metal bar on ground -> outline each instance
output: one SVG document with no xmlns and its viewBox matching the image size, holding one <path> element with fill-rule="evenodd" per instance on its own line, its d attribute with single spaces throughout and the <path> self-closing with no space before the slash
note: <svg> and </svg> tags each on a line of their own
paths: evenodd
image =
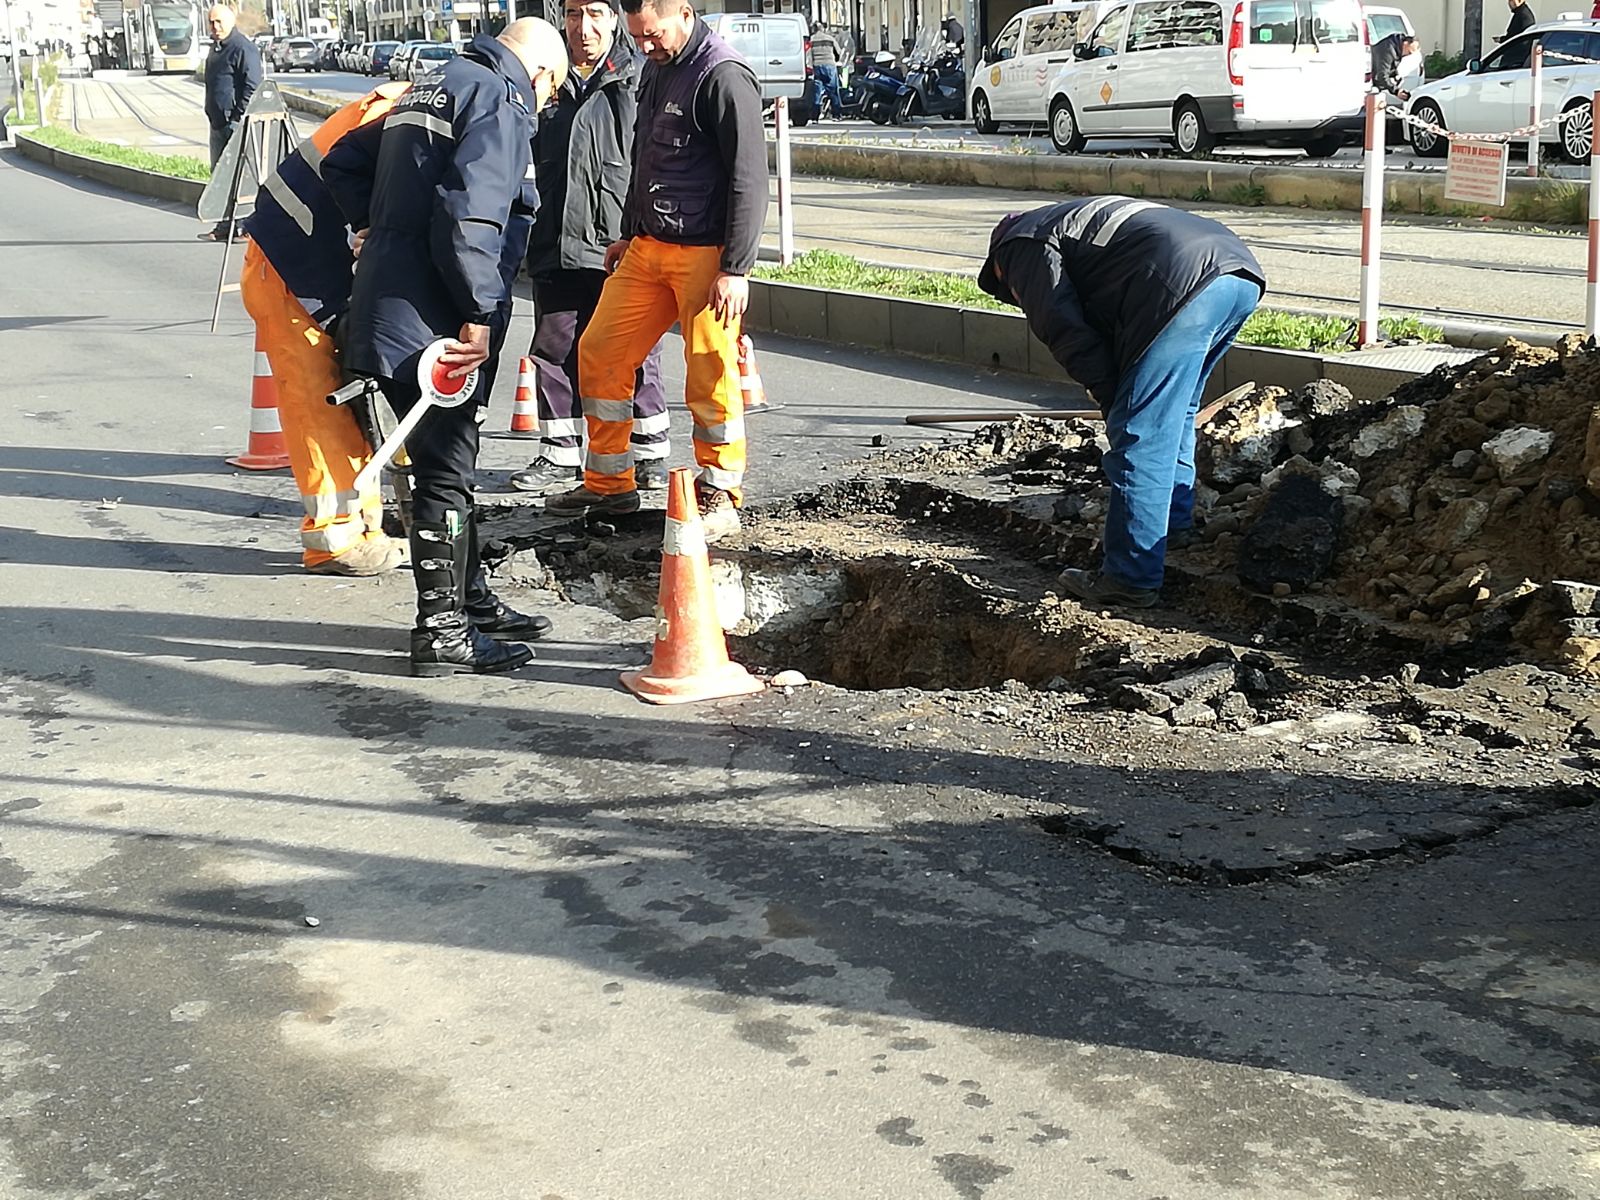
<svg viewBox="0 0 1600 1200">
<path fill-rule="evenodd" d="M 1600 89 L 1592 96 L 1590 113 L 1591 129 L 1591 144 L 1588 205 L 1588 230 L 1585 331 L 1588 337 L 1600 336 L 1600 140 L 1594 136 L 1594 117 L 1600 110 Z"/>
<path fill-rule="evenodd" d="M 1371 345 L 1379 339 L 1379 285 L 1384 182 L 1385 130 L 1386 114 L 1380 93 L 1369 93 L 1366 99 L 1365 120 L 1365 155 L 1363 170 L 1359 312 L 1357 342 L 1359 346 Z"/>
<path fill-rule="evenodd" d="M 791 266 L 794 257 L 793 203 L 791 177 L 791 161 L 788 100 L 785 96 L 775 100 L 775 124 L 780 253 L 780 264 L 785 267 Z"/>
<path fill-rule="evenodd" d="M 1017 410 L 947 413 L 920 413 L 908 414 L 903 418 L 906 426 L 925 427 L 957 423 L 989 423 L 1033 418 L 1051 420 L 1082 419 L 1096 421 L 1105 419 L 1100 410 L 1096 408 L 1068 410 Z M 1251 393 L 1258 385 L 1253 381 L 1249 381 L 1222 394 L 1198 411 L 1195 418 L 1196 428 L 1204 426 L 1226 405 Z"/>
<path fill-rule="evenodd" d="M 1531 58 L 1531 94 L 1529 123 L 1533 128 L 1528 137 L 1527 149 L 1528 163 L 1526 175 L 1536 178 L 1539 173 L 1541 132 L 1538 127 L 1542 117 L 1542 80 L 1544 49 L 1541 41 L 1534 41 Z"/>
</svg>

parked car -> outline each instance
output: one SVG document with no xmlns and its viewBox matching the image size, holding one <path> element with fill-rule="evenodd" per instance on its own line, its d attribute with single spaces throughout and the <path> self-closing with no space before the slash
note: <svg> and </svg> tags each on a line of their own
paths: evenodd
<svg viewBox="0 0 1600 1200">
<path fill-rule="evenodd" d="M 809 30 L 806 17 L 800 13 L 709 13 L 704 15 L 705 22 L 741 55 L 756 73 L 764 103 L 769 103 L 781 96 L 788 99 L 791 122 L 797 126 L 808 124 L 815 109 Z"/>
<path fill-rule="evenodd" d="M 1026 9 L 1012 17 L 989 46 L 983 48 L 969 88 L 968 107 L 978 134 L 995 133 L 1002 124 L 1043 125 L 1047 120 L 1051 80 L 1061 67 L 1072 62 L 1072 46 L 1088 40 L 1101 4 L 1096 0 L 1049 4 Z"/>
<path fill-rule="evenodd" d="M 274 37 L 269 43 L 263 54 L 264 65 L 271 70 L 280 70 L 279 62 L 289 38 L 285 37 Z"/>
<path fill-rule="evenodd" d="M 407 59 L 406 66 L 408 79 L 415 81 L 425 75 L 442 67 L 445 63 L 459 54 L 458 48 L 452 44 L 435 43 L 417 47 Z"/>
<path fill-rule="evenodd" d="M 365 74 L 373 75 L 386 74 L 392 57 L 401 44 L 396 41 L 380 41 L 370 44 L 364 56 L 363 69 Z"/>
<path fill-rule="evenodd" d="M 1060 153 L 1076 153 L 1092 137 L 1164 137 L 1183 155 L 1203 154 L 1225 139 L 1303 148 L 1310 157 L 1328 157 L 1361 134 L 1370 56 L 1358 0 L 1231 0 L 1227 7 L 1215 0 L 1140 0 L 1109 10 L 1052 81 L 1048 113 L 1052 143 Z"/>
<path fill-rule="evenodd" d="M 1407 109 L 1412 115 L 1450 131 L 1486 133 L 1508 131 L 1527 124 L 1532 103 L 1531 59 L 1534 42 L 1542 43 L 1545 52 L 1542 71 L 1541 120 L 1572 110 L 1575 116 L 1541 131 L 1541 144 L 1554 146 L 1567 162 L 1588 162 L 1593 134 L 1592 96 L 1600 86 L 1600 66 L 1563 61 L 1558 55 L 1600 60 L 1600 22 L 1582 19 L 1539 25 L 1508 41 L 1482 60 L 1471 60 L 1464 70 L 1414 89 Z M 1414 126 L 1410 128 L 1411 145 L 1420 156 L 1443 157 L 1448 149 L 1448 138 Z"/>
<path fill-rule="evenodd" d="M 320 56 L 320 51 L 316 43 L 310 38 L 289 38 L 283 47 L 277 62 L 278 69 L 287 73 L 300 68 L 307 72 L 317 70 Z"/>
<path fill-rule="evenodd" d="M 318 42 L 319 48 L 318 68 L 322 70 L 339 70 L 339 55 L 344 48 L 345 43 L 332 39 Z"/>
<path fill-rule="evenodd" d="M 421 47 L 435 44 L 427 40 L 410 40 L 401 43 L 392 55 L 388 67 L 389 77 L 393 80 L 410 79 L 406 61 L 415 50 Z"/>
</svg>

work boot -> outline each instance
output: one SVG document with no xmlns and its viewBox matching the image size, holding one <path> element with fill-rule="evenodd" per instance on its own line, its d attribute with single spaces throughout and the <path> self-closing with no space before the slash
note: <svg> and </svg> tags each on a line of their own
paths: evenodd
<svg viewBox="0 0 1600 1200">
<path fill-rule="evenodd" d="M 517 490 L 536 493 L 546 493 L 562 487 L 569 487 L 575 482 L 581 483 L 583 478 L 582 467 L 562 467 L 541 456 L 529 464 L 524 470 L 512 473 L 510 483 Z"/>
<path fill-rule="evenodd" d="M 579 487 L 550 496 L 545 502 L 544 511 L 557 515 L 625 515 L 638 511 L 641 505 L 637 490 L 614 494 L 603 494 L 592 491 L 586 486 Z"/>
<path fill-rule="evenodd" d="M 1102 572 L 1094 572 L 1078 569 L 1067 569 L 1060 574 L 1060 581 L 1066 591 L 1084 603 L 1093 606 L 1146 608 L 1155 605 L 1159 598 L 1159 590 L 1137 588 L 1119 582 Z"/>
<path fill-rule="evenodd" d="M 466 576 L 468 580 L 464 600 L 464 610 L 473 627 L 496 641 L 524 642 L 535 640 L 550 631 L 552 624 L 549 618 L 538 614 L 524 614 L 506 605 L 490 588 L 480 560 L 477 526 L 475 520 L 471 527 Z"/>
<path fill-rule="evenodd" d="M 701 517 L 705 540 L 709 544 L 714 544 L 728 537 L 738 534 L 742 529 L 742 522 L 737 508 L 730 493 L 702 483 L 696 486 L 696 499 Z"/>
<path fill-rule="evenodd" d="M 669 471 L 665 460 L 653 459 L 636 462 L 635 468 L 635 486 L 642 491 L 658 491 L 667 489 L 669 480 Z"/>
<path fill-rule="evenodd" d="M 404 565 L 409 556 L 404 544 L 385 535 L 379 534 L 357 543 L 330 559 L 306 568 L 310 573 L 350 577 L 362 577 L 382 574 Z"/>
<path fill-rule="evenodd" d="M 464 672 L 481 674 L 498 673 L 517 669 L 532 659 L 534 653 L 525 646 L 503 646 L 477 630 L 464 610 L 464 582 L 467 572 L 471 536 L 467 528 L 415 524 L 412 529 L 411 548 L 418 595 L 418 619 L 411 635 L 410 657 L 411 673 L 416 676 L 432 677 Z"/>
</svg>

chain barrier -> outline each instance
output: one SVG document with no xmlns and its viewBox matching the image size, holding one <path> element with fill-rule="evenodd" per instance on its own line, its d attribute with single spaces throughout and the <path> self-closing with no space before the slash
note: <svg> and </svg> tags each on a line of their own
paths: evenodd
<svg viewBox="0 0 1600 1200">
<path fill-rule="evenodd" d="M 1542 52 L 1545 60 L 1556 60 L 1577 65 L 1594 66 L 1600 66 L 1600 59 L 1586 58 L 1544 48 Z"/>
<path fill-rule="evenodd" d="M 1573 118 L 1586 110 L 1580 108 L 1573 108 L 1556 114 L 1537 123 L 1529 124 L 1510 131 L 1491 133 L 1473 133 L 1453 131 L 1415 116 L 1393 105 L 1385 105 L 1385 114 L 1416 128 L 1423 129 L 1450 140 L 1501 143 L 1525 139 L 1534 134 Z"/>
</svg>

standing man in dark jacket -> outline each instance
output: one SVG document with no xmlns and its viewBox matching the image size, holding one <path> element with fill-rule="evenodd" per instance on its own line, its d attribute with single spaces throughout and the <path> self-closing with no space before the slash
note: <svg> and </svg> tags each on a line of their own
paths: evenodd
<svg viewBox="0 0 1600 1200">
<path fill-rule="evenodd" d="M 746 456 L 737 344 L 768 202 L 766 149 L 759 87 L 750 66 L 700 19 L 688 0 L 622 0 L 629 33 L 648 61 L 643 69 L 632 173 L 622 218 L 622 238 L 608 247 L 603 265 L 611 273 L 591 323 L 580 341 L 579 374 L 589 438 L 583 486 L 551 497 L 545 509 L 552 513 L 627 513 L 639 508 L 630 441 L 635 372 L 675 320 L 682 330 L 686 362 L 685 400 L 692 415 L 698 498 L 708 541 L 738 531 Z"/>
<path fill-rule="evenodd" d="M 1381 39 L 1372 47 L 1372 72 L 1373 86 L 1381 91 L 1392 94 L 1402 101 L 1409 99 L 1410 93 L 1402 89 L 1400 65 L 1407 56 L 1416 53 L 1420 42 L 1415 35 L 1398 31 Z"/>
<path fill-rule="evenodd" d="M 262 80 L 262 65 L 257 47 L 236 28 L 236 19 L 232 8 L 218 4 L 209 9 L 207 21 L 214 42 L 205 62 L 204 87 L 204 110 L 210 127 L 209 144 L 210 165 L 214 168 L 242 120 L 252 97 Z M 237 225 L 231 232 L 225 219 L 212 230 L 199 235 L 201 240 L 222 241 L 230 236 L 243 237 L 242 231 Z"/>
<path fill-rule="evenodd" d="M 540 118 L 534 143 L 535 175 L 540 182 L 541 202 L 529 243 L 528 270 L 534 284 L 535 326 L 530 353 L 535 365 L 541 455 L 510 479 L 519 490 L 541 492 L 580 483 L 583 420 L 578 372 L 578 342 L 593 315 L 606 279 L 604 250 L 621 235 L 622 204 L 628 187 L 637 105 L 638 57 L 619 32 L 620 19 L 614 0 L 564 0 L 565 33 L 571 66 L 566 80 Z M 637 487 L 652 490 L 667 486 L 666 460 L 670 452 L 669 417 L 662 387 L 659 344 L 651 350 L 634 381 L 632 443 Z"/>
<path fill-rule="evenodd" d="M 488 364 L 509 312 L 511 279 L 526 252 L 527 234 L 537 202 L 531 171 L 534 115 L 566 77 L 567 57 L 560 37 L 547 22 L 531 18 L 514 21 L 496 38 L 479 34 L 464 53 L 414 85 L 382 122 L 363 126 L 342 137 L 322 161 L 322 178 L 357 235 L 357 267 L 340 343 L 344 369 L 376 378 L 396 413 L 405 413 L 419 399 L 418 364 L 424 349 L 438 338 L 449 340 L 443 360 L 457 377 Z M 498 645 L 493 639 L 528 641 L 549 629 L 547 618 L 525 616 L 506 608 L 488 589 L 479 565 L 472 487 L 478 449 L 478 425 L 472 404 L 430 410 L 407 442 L 413 475 L 412 560 L 418 592 L 418 617 L 411 639 L 411 672 L 422 675 L 512 670 L 531 659 L 530 649 Z"/>
<path fill-rule="evenodd" d="M 1233 233 L 1214 221 L 1145 200 L 1104 196 L 1066 202 L 1003 218 L 996 226 L 978 283 L 987 293 L 1023 308 L 1032 330 L 1073 378 L 1087 388 L 1105 415 L 1109 449 L 1101 463 L 1111 491 L 1100 571 L 1068 570 L 1061 576 L 1066 591 L 1091 604 L 1148 607 L 1157 601 L 1169 535 L 1193 527 L 1195 420 L 1206 381 L 1265 292 L 1265 274 L 1253 255 Z"/>
<path fill-rule="evenodd" d="M 1533 26 L 1537 20 L 1536 16 L 1525 0 L 1507 0 L 1511 14 L 1505 34 L 1495 41 L 1500 42 L 1510 40 Z"/>
</svg>

